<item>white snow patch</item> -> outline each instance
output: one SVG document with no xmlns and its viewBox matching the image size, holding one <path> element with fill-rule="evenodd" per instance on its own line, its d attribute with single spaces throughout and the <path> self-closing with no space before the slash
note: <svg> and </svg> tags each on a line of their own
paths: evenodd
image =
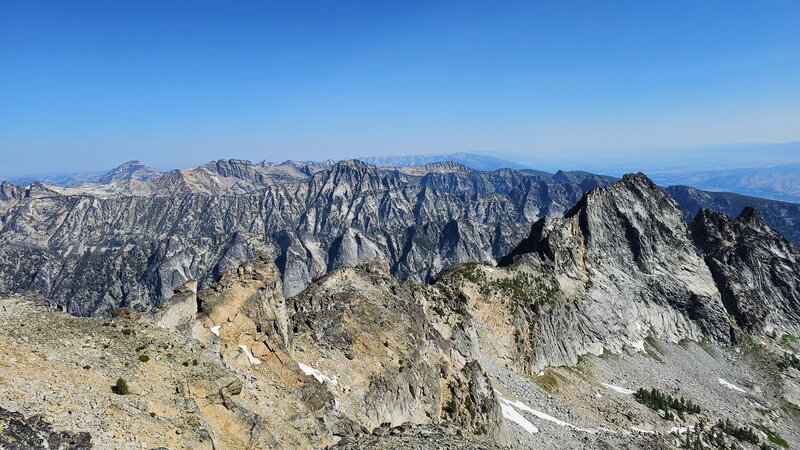
<svg viewBox="0 0 800 450">
<path fill-rule="evenodd" d="M 642 429 L 634 426 L 633 425 L 630 429 L 635 432 L 646 434 L 655 434 L 655 431 Z"/>
<path fill-rule="evenodd" d="M 631 343 L 630 344 L 631 347 L 640 352 L 645 352 L 646 350 L 645 349 L 644 340 L 639 340 L 639 341 Z"/>
<path fill-rule="evenodd" d="M 334 385 L 338 385 L 338 382 L 335 377 L 332 379 L 323 373 L 316 369 L 302 363 L 298 363 L 301 370 L 307 375 L 311 375 L 321 383 L 328 383 Z"/>
<path fill-rule="evenodd" d="M 512 402 L 498 395 L 501 408 L 504 418 L 515 423 L 530 433 L 534 434 L 539 432 L 538 428 L 535 426 L 523 416 L 512 406 Z"/>
<path fill-rule="evenodd" d="M 693 426 L 689 426 L 687 427 L 672 427 L 669 431 L 669 433 L 678 436 L 685 434 L 689 431 L 695 430 Z"/>
<path fill-rule="evenodd" d="M 523 410 L 527 411 L 541 419 L 549 421 L 554 423 L 560 426 L 567 427 L 575 430 L 584 431 L 577 427 L 571 424 L 558 419 L 543 412 L 542 412 L 528 408 Z M 524 403 L 520 405 L 525 406 Z"/>
<path fill-rule="evenodd" d="M 219 337 L 219 333 L 221 326 L 222 325 L 218 325 L 216 326 L 210 327 L 210 331 L 216 336 Z"/>
<path fill-rule="evenodd" d="M 239 345 L 239 347 L 243 350 L 251 364 L 256 365 L 261 364 L 261 361 L 253 356 L 249 349 L 246 345 Z"/>
<path fill-rule="evenodd" d="M 609 384 L 603 383 L 602 384 L 603 386 L 609 389 L 621 394 L 630 395 L 634 394 L 634 391 L 621 387 Z"/>
<path fill-rule="evenodd" d="M 742 393 L 746 393 L 746 390 L 743 389 L 727 381 L 722 378 L 718 378 L 718 380 L 719 384 L 728 388 Z"/>
<path fill-rule="evenodd" d="M 546 413 L 532 409 L 527 405 L 520 401 L 510 401 L 501 397 L 498 395 L 502 402 L 503 401 L 508 402 L 509 405 L 520 410 L 527 412 L 541 419 L 549 421 L 556 424 L 560 426 L 567 427 L 572 429 L 581 431 L 585 431 L 573 425 L 558 419 Z"/>
</svg>

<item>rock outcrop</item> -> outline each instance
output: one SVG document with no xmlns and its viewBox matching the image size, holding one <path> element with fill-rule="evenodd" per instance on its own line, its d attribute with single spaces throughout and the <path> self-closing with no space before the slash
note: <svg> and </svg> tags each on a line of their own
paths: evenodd
<svg viewBox="0 0 800 450">
<path fill-rule="evenodd" d="M 468 351 L 456 347 L 437 330 L 422 307 L 426 297 L 433 293 L 428 287 L 412 284 L 400 284 L 384 270 L 375 265 L 338 269 L 316 281 L 303 292 L 289 301 L 294 338 L 294 356 L 335 394 L 342 411 L 355 422 L 370 430 L 383 426 L 396 427 L 406 423 L 421 424 L 435 424 L 446 420 L 457 424 L 464 432 L 500 438 L 503 434 L 501 413 L 489 380 L 477 361 L 477 348 L 470 348 L 471 342 L 465 342 Z M 466 328 L 467 317 L 461 317 L 462 327 Z"/>
<path fill-rule="evenodd" d="M 26 418 L 21 414 L 8 411 L 0 407 L 0 448 L 8 450 L 36 450 L 40 449 L 61 450 L 87 450 L 92 448 L 91 436 L 85 432 L 74 433 L 66 431 L 55 432 L 50 424 L 43 420 L 41 416 Z"/>
<path fill-rule="evenodd" d="M 790 242 L 779 233 L 766 225 L 757 209 L 747 207 L 736 218 L 702 208 L 691 224 L 692 235 L 696 245 L 702 250 L 705 260 L 713 275 L 727 310 L 744 330 L 757 333 L 761 332 L 800 335 L 800 247 Z"/>
<path fill-rule="evenodd" d="M 534 321 L 531 334 L 534 370 L 553 364 L 575 364 L 578 355 L 587 353 L 600 354 L 606 349 L 618 351 L 625 347 L 643 348 L 645 338 L 651 336 L 670 341 L 705 337 L 724 342 L 731 339 L 731 325 L 709 269 L 695 250 L 680 208 L 672 198 L 641 174 L 627 175 L 616 183 L 589 191 L 563 219 L 542 219 L 532 227 L 531 235 L 500 263 L 530 268 L 555 282 L 559 293 L 549 308 L 549 312 Z"/>
<path fill-rule="evenodd" d="M 772 228 L 783 234 L 786 238 L 795 243 L 800 242 L 800 204 L 754 197 L 726 192 L 705 191 L 687 186 L 671 186 L 665 189 L 681 206 L 689 222 L 704 208 L 734 216 L 738 215 L 743 209 L 750 207 L 758 209 L 765 222 Z"/>
<path fill-rule="evenodd" d="M 198 310 L 197 295 L 197 280 L 189 280 L 182 286 L 176 290 L 171 298 L 154 311 L 154 320 L 157 325 L 166 329 L 177 330 L 183 330 L 193 327 Z"/>
</svg>

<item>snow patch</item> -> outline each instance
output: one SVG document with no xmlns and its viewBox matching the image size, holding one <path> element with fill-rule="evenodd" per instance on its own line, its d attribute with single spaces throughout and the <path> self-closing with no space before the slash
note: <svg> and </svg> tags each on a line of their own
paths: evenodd
<svg viewBox="0 0 800 450">
<path fill-rule="evenodd" d="M 637 351 L 642 352 L 646 352 L 645 347 L 644 340 L 639 340 L 639 341 L 631 343 L 630 344 L 631 347 Z"/>
<path fill-rule="evenodd" d="M 522 410 L 527 411 L 539 418 L 545 420 L 549 421 L 557 425 L 570 428 L 576 430 L 581 431 L 585 431 L 571 424 L 558 419 L 543 412 L 542 412 L 528 408 Z M 517 403 L 523 406 L 527 406 L 518 401 Z"/>
<path fill-rule="evenodd" d="M 719 384 L 728 388 L 742 393 L 746 393 L 746 390 L 743 389 L 727 381 L 722 378 L 718 378 L 718 380 Z"/>
<path fill-rule="evenodd" d="M 523 416 L 512 406 L 512 402 L 498 395 L 503 416 L 508 420 L 515 423 L 531 434 L 539 433 L 539 429 L 535 426 Z"/>
<path fill-rule="evenodd" d="M 602 386 L 621 394 L 630 395 L 634 394 L 634 391 L 621 387 L 609 384 L 603 383 L 602 382 Z"/>
<path fill-rule="evenodd" d="M 248 359 L 251 364 L 256 365 L 261 364 L 261 361 L 253 356 L 249 349 L 246 345 L 239 345 L 239 346 L 243 351 L 246 355 Z"/>
<path fill-rule="evenodd" d="M 689 431 L 695 430 L 693 426 L 689 426 L 687 427 L 672 427 L 669 431 L 669 433 L 678 436 L 685 434 Z"/>
<path fill-rule="evenodd" d="M 642 429 L 634 426 L 633 425 L 630 429 L 635 432 L 646 434 L 656 434 L 655 431 Z"/>
<path fill-rule="evenodd" d="M 219 337 L 219 333 L 221 326 L 222 325 L 218 325 L 216 326 L 210 327 L 210 331 L 216 336 Z"/>
<path fill-rule="evenodd" d="M 321 383 L 328 383 L 334 385 L 338 385 L 338 382 L 335 377 L 332 379 L 320 371 L 314 368 L 309 366 L 302 363 L 298 363 L 301 370 L 307 375 L 311 375 Z"/>
<path fill-rule="evenodd" d="M 507 402 L 511 406 L 522 411 L 532 414 L 538 418 L 549 421 L 557 425 L 570 428 L 575 430 L 582 431 L 586 431 L 579 428 L 571 424 L 558 419 L 546 413 L 532 409 L 527 405 L 520 401 L 510 401 L 501 397 L 498 395 L 501 400 Z"/>
</svg>

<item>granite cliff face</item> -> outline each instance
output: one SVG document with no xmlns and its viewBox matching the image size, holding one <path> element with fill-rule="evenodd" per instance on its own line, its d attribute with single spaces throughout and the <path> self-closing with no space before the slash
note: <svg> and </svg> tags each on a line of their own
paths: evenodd
<svg viewBox="0 0 800 450">
<path fill-rule="evenodd" d="M 530 236 L 500 263 L 526 268 L 554 281 L 560 294 L 551 302 L 548 313 L 533 320 L 532 346 L 535 350 L 532 363 L 535 370 L 550 364 L 575 364 L 578 355 L 589 353 L 599 355 L 606 349 L 618 351 L 626 347 L 643 348 L 645 337 L 652 336 L 675 343 L 684 338 L 698 339 L 703 336 L 727 343 L 731 337 L 731 325 L 709 269 L 695 250 L 680 208 L 672 198 L 641 174 L 624 176 L 619 182 L 589 191 L 564 218 L 545 218 L 534 224 Z"/>
<path fill-rule="evenodd" d="M 200 291 L 224 271 L 264 251 L 276 260 L 282 275 L 285 295 L 298 294 L 310 281 L 340 266 L 351 266 L 377 260 L 389 266 L 391 273 L 403 279 L 423 281 L 450 265 L 468 261 L 494 262 L 524 237 L 531 223 L 543 215 L 559 216 L 587 190 L 609 179 L 581 173 L 571 181 L 507 170 L 479 172 L 460 166 L 453 168 L 437 164 L 424 168 L 382 170 L 357 161 L 313 165 L 291 164 L 274 165 L 227 161 L 151 177 L 143 181 L 130 179 L 105 185 L 79 188 L 52 188 L 41 185 L 20 188 L 4 183 L 0 205 L 0 289 L 8 291 L 34 291 L 63 304 L 70 313 L 81 315 L 108 315 L 115 306 L 128 306 L 143 310 L 160 304 L 189 279 L 198 279 Z"/>
<path fill-rule="evenodd" d="M 736 218 L 702 208 L 690 225 L 695 244 L 702 250 L 705 260 L 713 275 L 727 309 L 741 327 L 748 331 L 800 335 L 800 248 L 766 225 L 758 210 L 747 207 Z"/>
</svg>

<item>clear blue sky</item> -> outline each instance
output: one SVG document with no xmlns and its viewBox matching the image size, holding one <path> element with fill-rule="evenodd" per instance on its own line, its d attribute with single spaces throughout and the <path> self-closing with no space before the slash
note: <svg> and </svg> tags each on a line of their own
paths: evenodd
<svg viewBox="0 0 800 450">
<path fill-rule="evenodd" d="M 0 3 L 0 175 L 102 169 L 132 158 L 162 168 L 186 166 L 214 159 L 231 157 L 264 160 L 343 158 L 363 155 L 466 151 L 600 156 L 599 149 L 790 141 L 800 139 L 800 3 L 796 1 L 582 1 L 524 2 L 339 1 L 321 2 L 117 0 L 77 1 L 8 0 Z"/>
</svg>

